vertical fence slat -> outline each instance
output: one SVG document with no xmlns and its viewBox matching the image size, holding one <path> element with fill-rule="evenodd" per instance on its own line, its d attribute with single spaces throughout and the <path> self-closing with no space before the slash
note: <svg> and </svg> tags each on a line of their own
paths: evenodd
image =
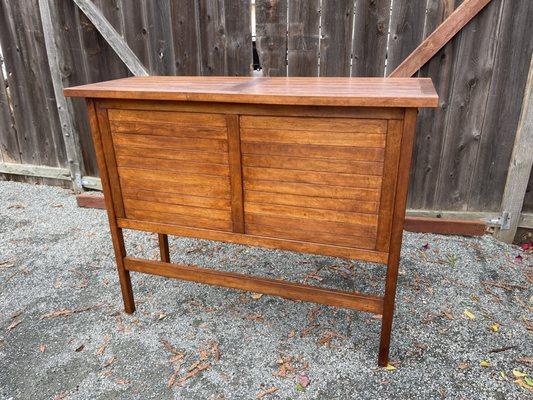
<svg viewBox="0 0 533 400">
<path fill-rule="evenodd" d="M 8 96 L 2 72 L 0 70 L 0 160 L 4 162 L 17 163 L 21 163 L 19 148 L 17 138 L 17 133 L 14 125 L 8 100 Z M 0 59 L 0 68 L 2 68 L 2 62 Z"/>
<path fill-rule="evenodd" d="M 146 17 L 147 25 L 146 23 L 147 34 L 150 45 L 149 58 L 150 72 L 154 75 L 175 75 L 176 71 L 175 63 L 174 46 L 172 40 L 172 24 L 170 12 L 171 8 L 170 0 L 164 0 L 154 1 L 150 0 L 145 3 Z M 130 23 L 125 17 L 125 27 Z M 127 8 L 131 8 L 131 2 Z"/>
<path fill-rule="evenodd" d="M 256 41 L 257 49 L 262 70 L 264 76 L 287 76 L 287 70 L 287 0 L 256 0 Z"/>
<path fill-rule="evenodd" d="M 224 10 L 226 34 L 225 33 L 226 45 L 226 74 L 232 76 L 250 76 L 252 69 L 252 45 L 251 22 L 251 7 L 250 0 L 242 0 L 238 1 L 232 0 L 224 0 Z"/>
<path fill-rule="evenodd" d="M 496 39 L 501 2 L 492 2 L 474 19 L 465 27 L 458 38 L 459 45 L 455 60 L 451 98 L 447 111 L 445 127 L 442 133 L 445 137 L 441 155 L 441 164 L 437 184 L 436 202 L 440 207 L 451 210 L 466 210 L 473 174 L 473 170 L 482 132 L 483 117 L 490 88 L 491 76 L 493 71 Z"/>
<path fill-rule="evenodd" d="M 150 52 L 151 50 L 149 42 L 150 31 L 147 18 L 145 11 L 144 2 L 141 5 L 136 2 L 135 6 L 131 0 L 122 0 L 121 8 L 123 21 L 123 35 L 130 48 L 136 55 L 145 68 L 150 69 L 151 64 L 150 60 L 151 56 Z"/>
<path fill-rule="evenodd" d="M 201 74 L 199 44 L 200 40 L 199 33 L 199 18 L 198 14 L 197 1 L 193 0 L 172 0 L 171 7 L 174 51 L 176 70 L 176 75 L 190 75 L 192 76 Z"/>
<path fill-rule="evenodd" d="M 413 153 L 413 164 L 411 174 L 408 207 L 416 209 L 430 209 L 436 206 L 435 201 L 437 180 L 441 158 L 441 152 L 444 139 L 443 133 L 445 125 L 446 113 L 450 99 L 453 76 L 454 57 L 456 53 L 458 43 L 458 39 L 453 39 L 438 52 L 419 72 L 419 76 L 431 78 L 439 96 L 439 107 L 434 109 L 420 109 L 417 124 L 417 131 Z M 427 9 L 425 37 L 432 33 L 453 11 L 455 7 L 455 0 L 429 0 Z"/>
<path fill-rule="evenodd" d="M 352 76 L 366 77 L 379 76 L 383 76 L 385 66 L 387 41 L 389 21 L 391 0 L 356 0 L 355 7 L 352 71 Z"/>
<path fill-rule="evenodd" d="M 424 29 L 424 23 L 426 15 L 426 1 L 398 0 L 394 0 L 392 7 L 390 27 L 390 34 L 388 48 L 388 53 L 386 71 L 387 76 L 422 42 Z"/>
<path fill-rule="evenodd" d="M 517 100 L 523 92 L 527 80 L 529 67 L 528 57 L 533 51 L 533 2 L 529 0 L 503 0 L 503 8 L 500 22 L 499 35 L 495 40 L 498 45 L 487 106 L 485 111 L 480 144 L 470 191 L 469 209 L 499 210 L 505 184 L 509 162 L 513 148 L 516 129 L 520 116 L 521 102 Z"/>
<path fill-rule="evenodd" d="M 54 26 L 54 22 L 58 18 L 51 12 L 49 0 L 39 0 L 39 8 L 41 19 L 43 32 L 45 36 L 45 45 L 51 80 L 55 97 L 55 101 L 61 127 L 63 143 L 64 144 L 73 187 L 76 193 L 82 191 L 82 178 L 83 162 L 81 156 L 80 145 L 76 131 L 72 122 L 72 110 L 63 93 L 63 81 L 60 68 L 60 54 L 58 50 L 59 42 Z"/>
<path fill-rule="evenodd" d="M 226 53 L 224 35 L 225 35 L 224 14 L 223 2 L 216 0 L 199 0 L 199 22 L 201 65 L 201 75 L 226 75 Z"/>
<path fill-rule="evenodd" d="M 321 21 L 320 62 L 320 76 L 350 76 L 350 71 L 354 14 L 354 4 L 355 0 L 322 0 Z"/>
<path fill-rule="evenodd" d="M 318 76 L 318 71 L 319 33 L 320 11 L 320 4 L 319 0 L 289 0 L 288 11 L 289 15 L 288 30 L 288 72 L 289 76 Z"/>
</svg>

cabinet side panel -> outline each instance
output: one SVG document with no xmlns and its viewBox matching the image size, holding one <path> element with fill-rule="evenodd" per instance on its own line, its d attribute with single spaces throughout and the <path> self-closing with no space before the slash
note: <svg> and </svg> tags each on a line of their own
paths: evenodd
<svg viewBox="0 0 533 400">
<path fill-rule="evenodd" d="M 397 172 L 401 147 L 403 124 L 403 120 L 388 120 L 388 127 L 387 140 L 385 152 L 383 179 L 381 191 L 379 215 L 378 227 L 376 245 L 376 249 L 380 251 L 388 251 L 389 245 L 392 221 L 392 216 L 396 190 Z"/>
</svg>

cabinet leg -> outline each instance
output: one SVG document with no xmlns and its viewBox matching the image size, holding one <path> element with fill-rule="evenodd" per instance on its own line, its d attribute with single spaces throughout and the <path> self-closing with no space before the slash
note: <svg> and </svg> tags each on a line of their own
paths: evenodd
<svg viewBox="0 0 533 400">
<path fill-rule="evenodd" d="M 168 235 L 166 234 L 158 234 L 158 240 L 159 244 L 161 261 L 166 262 L 170 262 L 170 257 L 168 239 Z"/>
<path fill-rule="evenodd" d="M 398 272 L 399 258 L 399 254 L 391 254 L 387 268 L 387 272 L 382 319 L 378 364 L 380 367 L 384 367 L 388 364 L 391 334 L 392 328 L 395 300 Z"/>
<path fill-rule="evenodd" d="M 124 258 L 126 254 L 122 229 L 118 228 L 114 224 L 110 224 L 111 232 L 115 254 L 116 261 L 120 284 L 124 305 L 124 309 L 126 313 L 130 314 L 135 311 L 135 306 L 132 288 L 130 275 L 129 271 L 124 268 Z"/>
</svg>

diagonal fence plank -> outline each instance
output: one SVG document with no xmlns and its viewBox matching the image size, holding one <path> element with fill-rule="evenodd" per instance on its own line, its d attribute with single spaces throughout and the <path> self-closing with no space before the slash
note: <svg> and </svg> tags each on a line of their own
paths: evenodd
<svg viewBox="0 0 533 400">
<path fill-rule="evenodd" d="M 146 76 L 150 75 L 148 70 L 143 65 L 135 54 L 130 48 L 124 39 L 107 20 L 91 0 L 73 0 L 80 9 L 88 18 L 125 64 L 132 73 L 137 76 Z"/>
</svg>

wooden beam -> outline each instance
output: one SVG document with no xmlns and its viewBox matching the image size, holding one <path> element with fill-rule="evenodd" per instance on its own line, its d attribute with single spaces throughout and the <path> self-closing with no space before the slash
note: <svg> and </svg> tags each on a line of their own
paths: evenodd
<svg viewBox="0 0 533 400">
<path fill-rule="evenodd" d="M 89 208 L 106 209 L 105 205 L 104 198 L 101 194 L 93 192 L 94 193 L 85 192 L 76 196 L 77 207 Z"/>
<path fill-rule="evenodd" d="M 451 235 L 474 236 L 480 236 L 486 233 L 487 225 L 483 221 L 469 220 L 457 220 L 437 218 L 417 217 L 408 217 L 405 221 L 404 229 L 411 232 L 428 233 Z"/>
<path fill-rule="evenodd" d="M 83 191 L 81 179 L 82 173 L 82 159 L 80 142 L 75 128 L 72 119 L 71 107 L 63 93 L 63 85 L 58 52 L 58 37 L 54 28 L 54 22 L 52 18 L 49 0 L 39 0 L 39 7 L 48 61 L 56 102 L 58 113 L 65 145 L 66 154 L 68 159 L 73 188 L 75 192 L 79 192 Z"/>
<path fill-rule="evenodd" d="M 515 138 L 513 150 L 509 167 L 501 206 L 502 216 L 508 216 L 508 229 L 500 229 L 494 234 L 498 239 L 510 243 L 513 241 L 517 229 L 519 225 L 524 199 L 533 164 L 533 158 L 531 154 L 533 147 L 533 98 L 532 94 L 533 88 L 533 56 L 530 62 L 530 68 L 523 98 L 521 114 Z"/>
<path fill-rule="evenodd" d="M 464 0 L 462 4 L 432 33 L 388 76 L 393 77 L 411 77 L 443 47 L 476 15 L 492 0 Z"/>
<path fill-rule="evenodd" d="M 11 163 L 0 163 L 0 173 L 6 174 L 10 174 L 27 176 L 56 179 L 63 180 L 71 180 L 71 173 L 69 169 L 65 168 L 45 166 L 41 166 L 25 164 Z"/>
<path fill-rule="evenodd" d="M 139 76 L 146 76 L 150 75 L 148 71 L 128 45 L 124 39 L 115 29 L 103 15 L 99 9 L 94 4 L 91 0 L 73 0 L 80 9 L 93 24 L 107 42 L 134 75 Z"/>
<path fill-rule="evenodd" d="M 197 267 L 193 266 L 156 261 L 125 257 L 124 262 L 126 270 L 140 272 L 172 278 L 249 291 L 282 297 L 296 300 L 309 301 L 321 304 L 339 307 L 354 309 L 380 314 L 382 313 L 383 299 L 377 296 L 324 288 L 315 286 L 303 285 L 291 282 L 270 279 L 235 273 Z"/>
</svg>

